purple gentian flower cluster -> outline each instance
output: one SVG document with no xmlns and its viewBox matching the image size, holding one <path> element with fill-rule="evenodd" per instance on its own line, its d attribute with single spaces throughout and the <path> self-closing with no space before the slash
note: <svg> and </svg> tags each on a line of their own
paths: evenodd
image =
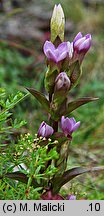
<svg viewBox="0 0 104 216">
<path fill-rule="evenodd" d="M 90 48 L 92 43 L 90 34 L 86 34 L 84 37 L 80 31 L 75 37 L 73 41 L 74 42 L 64 42 L 60 43 L 56 48 L 55 46 L 52 42 L 48 41 L 46 41 L 43 48 L 45 56 L 47 57 L 48 61 L 51 61 L 55 63 L 56 64 L 66 59 L 66 57 L 69 62 L 69 65 L 78 60 L 79 60 L 80 65 L 82 61 L 84 57 L 84 56 Z M 61 121 L 61 128 L 63 132 L 65 135 L 66 136 L 70 138 L 73 132 L 77 130 L 80 125 L 80 122 L 76 122 L 74 118 L 70 118 L 62 116 Z M 54 91 L 58 91 L 64 89 L 66 92 L 69 91 L 71 84 L 70 80 L 66 73 L 67 72 L 61 72 L 61 70 L 59 74 L 56 78 L 55 81 L 55 86 Z M 48 125 L 43 121 L 40 126 L 38 132 L 38 137 L 43 136 L 41 137 L 49 138 L 54 132 L 53 128 L 52 127 Z"/>
<path fill-rule="evenodd" d="M 45 54 L 48 60 L 50 60 L 56 63 L 57 63 L 63 60 L 67 57 L 69 57 L 69 65 L 78 59 L 80 63 L 81 63 L 85 55 L 90 48 L 92 43 L 91 35 L 90 34 L 86 34 L 84 37 L 80 31 L 75 37 L 73 41 L 74 42 L 64 42 L 60 44 L 57 48 L 54 45 L 54 44 L 49 41 L 46 41 L 43 48 Z"/>
</svg>

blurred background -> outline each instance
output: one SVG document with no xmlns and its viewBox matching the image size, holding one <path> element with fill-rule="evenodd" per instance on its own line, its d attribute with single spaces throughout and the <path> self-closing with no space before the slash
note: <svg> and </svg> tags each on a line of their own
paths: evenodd
<svg viewBox="0 0 104 216">
<path fill-rule="evenodd" d="M 75 117 L 77 121 L 81 120 L 81 127 L 73 136 L 73 141 L 70 148 L 69 167 L 81 165 L 96 166 L 104 165 L 104 152 L 103 154 L 104 146 L 104 0 L 69 0 L 59 1 L 53 0 L 49 1 L 43 0 L 0 0 L 0 87 L 5 89 L 7 96 L 18 91 L 26 93 L 25 86 L 32 87 L 45 93 L 44 84 L 44 75 L 46 71 L 46 67 L 42 48 L 45 40 L 50 39 L 49 27 L 50 23 L 50 19 L 54 5 L 55 4 L 61 3 L 66 17 L 65 36 L 65 40 L 72 41 L 76 34 L 80 31 L 84 34 L 91 33 L 93 44 L 90 50 L 86 56 L 82 66 L 83 70 L 83 74 L 79 84 L 71 93 L 72 100 L 76 98 L 86 96 L 99 97 L 99 100 L 90 104 L 85 105 L 73 112 L 71 116 Z M 87 174 L 82 177 L 78 177 L 69 184 L 65 185 L 65 189 L 73 193 L 77 193 L 78 198 L 84 197 L 86 199 L 104 199 L 104 180 L 102 174 Z M 47 120 L 46 113 L 41 108 L 40 104 L 30 95 L 12 110 L 13 114 L 13 118 L 19 118 L 27 121 L 27 125 L 20 132 L 29 132 L 33 134 L 37 132 L 39 126 L 42 120 Z"/>
</svg>

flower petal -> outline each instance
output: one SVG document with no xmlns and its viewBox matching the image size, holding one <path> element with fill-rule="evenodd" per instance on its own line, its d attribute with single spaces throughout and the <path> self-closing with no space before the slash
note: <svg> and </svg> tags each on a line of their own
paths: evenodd
<svg viewBox="0 0 104 216">
<path fill-rule="evenodd" d="M 41 133 L 43 126 L 44 128 L 45 122 L 43 121 L 40 126 L 38 130 L 38 136 L 41 136 Z"/>
<path fill-rule="evenodd" d="M 58 62 L 66 58 L 67 54 L 66 50 L 65 52 L 62 52 L 62 53 L 58 55 L 57 62 Z"/>
<path fill-rule="evenodd" d="M 70 119 L 68 117 L 66 118 L 62 117 L 61 120 L 61 127 L 65 135 L 71 134 L 70 133 L 70 132 L 72 129 L 72 127 Z"/>
<path fill-rule="evenodd" d="M 46 126 L 44 125 L 41 130 L 41 136 L 44 137 L 45 137 L 46 130 Z"/>
<path fill-rule="evenodd" d="M 79 47 L 86 39 L 87 38 L 83 37 L 82 38 L 78 40 L 74 43 L 74 47 L 75 49 L 79 49 Z"/>
<path fill-rule="evenodd" d="M 80 121 L 76 123 L 73 127 L 71 133 L 72 133 L 78 129 L 80 125 Z"/>
<path fill-rule="evenodd" d="M 74 44 L 75 42 L 83 37 L 81 32 L 79 32 L 75 37 L 73 41 Z"/>
<path fill-rule="evenodd" d="M 46 138 L 50 137 L 53 133 L 54 131 L 52 127 L 46 124 L 45 135 Z"/>
<path fill-rule="evenodd" d="M 67 42 L 68 46 L 69 49 L 68 49 L 69 59 L 71 59 L 73 56 L 74 49 L 73 49 L 73 42 L 71 42 L 71 43 L 70 42 Z M 69 44 L 70 43 L 70 44 Z"/>
<path fill-rule="evenodd" d="M 56 57 L 55 52 L 50 51 L 52 50 L 47 50 L 46 53 L 47 58 L 52 60 L 56 62 L 57 62 L 57 55 Z"/>
<path fill-rule="evenodd" d="M 72 118 L 71 116 L 70 121 L 72 125 L 72 128 L 76 123 L 76 121 L 73 116 Z"/>
<path fill-rule="evenodd" d="M 87 52 L 91 46 L 91 38 L 90 40 L 89 38 L 85 40 L 79 47 L 79 51 L 83 51 L 82 50 Z"/>
<path fill-rule="evenodd" d="M 63 115 L 61 118 L 61 128 L 63 131 L 63 129 L 65 118 Z"/>
<path fill-rule="evenodd" d="M 63 52 L 66 52 L 64 51 L 68 52 L 68 49 L 67 42 L 64 42 L 60 44 L 59 45 L 57 48 L 60 54 Z"/>
<path fill-rule="evenodd" d="M 46 56 L 46 54 L 47 50 L 51 50 L 53 52 L 55 49 L 55 47 L 53 43 L 49 41 L 47 41 L 44 43 L 43 50 Z"/>
<path fill-rule="evenodd" d="M 91 34 L 86 34 L 85 36 L 87 40 L 88 38 L 91 39 Z"/>
</svg>

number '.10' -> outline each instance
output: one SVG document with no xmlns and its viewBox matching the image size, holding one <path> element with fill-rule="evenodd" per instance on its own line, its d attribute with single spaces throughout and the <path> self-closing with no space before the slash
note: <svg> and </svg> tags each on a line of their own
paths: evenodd
<svg viewBox="0 0 104 216">
<path fill-rule="evenodd" d="M 100 211 L 100 203 L 94 203 L 96 204 L 90 203 L 89 206 L 91 211 Z"/>
</svg>

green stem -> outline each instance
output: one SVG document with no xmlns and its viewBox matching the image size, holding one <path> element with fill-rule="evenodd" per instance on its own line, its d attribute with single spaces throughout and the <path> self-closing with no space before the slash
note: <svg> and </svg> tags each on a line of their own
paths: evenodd
<svg viewBox="0 0 104 216">
<path fill-rule="evenodd" d="M 51 124 L 54 130 L 54 132 L 57 132 L 58 130 L 58 122 L 51 119 L 51 115 L 49 120 L 50 122 L 50 126 Z M 49 101 L 51 104 L 52 98 L 52 93 L 50 93 L 49 96 Z"/>
<path fill-rule="evenodd" d="M 49 101 L 51 104 L 52 98 L 52 93 L 49 93 Z"/>
<path fill-rule="evenodd" d="M 58 121 L 53 121 L 53 126 L 54 132 L 57 132 L 58 130 Z"/>
</svg>

